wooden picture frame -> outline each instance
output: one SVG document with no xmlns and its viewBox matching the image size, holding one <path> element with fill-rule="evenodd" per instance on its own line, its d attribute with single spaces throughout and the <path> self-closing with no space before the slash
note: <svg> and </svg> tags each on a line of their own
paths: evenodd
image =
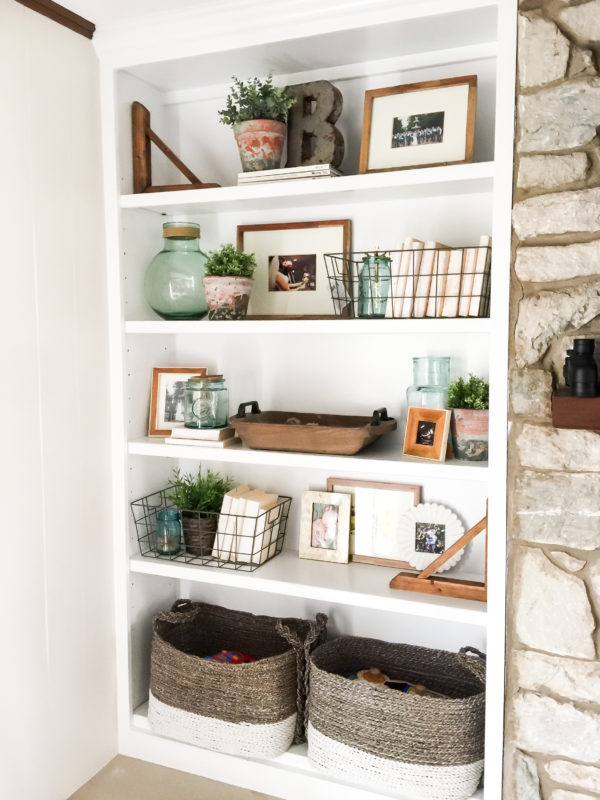
<svg viewBox="0 0 600 800">
<path fill-rule="evenodd" d="M 394 543 L 389 540 L 389 526 L 396 527 L 400 518 L 408 508 L 418 505 L 421 500 L 421 487 L 416 485 L 348 479 L 331 477 L 327 479 L 327 492 L 349 493 L 351 500 L 350 535 L 350 561 L 362 563 L 411 569 L 409 562 L 395 557 L 393 553 Z M 382 530 L 377 530 L 377 521 L 379 513 L 382 517 Z M 390 495 L 390 501 L 386 500 L 386 495 Z"/>
<path fill-rule="evenodd" d="M 312 491 L 304 491 L 302 495 L 301 508 L 301 521 L 299 547 L 299 558 L 347 564 L 349 559 L 350 513 L 351 504 L 349 495 L 343 493 Z"/>
<path fill-rule="evenodd" d="M 173 415 L 173 411 L 166 408 L 170 401 L 169 387 L 176 383 L 187 382 L 188 378 L 194 375 L 206 375 L 208 370 L 204 367 L 191 368 L 177 367 L 154 367 L 152 376 L 149 423 L 149 436 L 165 437 L 170 435 L 173 428 L 184 427 L 183 416 L 183 407 L 175 412 L 178 419 L 170 419 Z M 179 385 L 176 390 L 181 391 Z"/>
<path fill-rule="evenodd" d="M 254 284 L 250 299 L 248 317 L 253 318 L 335 318 L 334 307 L 324 257 L 324 253 L 342 253 L 348 258 L 351 251 L 352 222 L 348 218 L 318 221 L 237 225 L 237 250 L 256 254 L 257 266 L 254 277 Z"/>
<path fill-rule="evenodd" d="M 365 95 L 359 173 L 365 173 L 466 163 L 473 161 L 477 84 L 477 75 L 459 77 L 408 84 L 366 91 Z"/>
<path fill-rule="evenodd" d="M 448 409 L 426 409 L 418 407 L 409 407 L 403 449 L 405 455 L 442 462 L 446 459 L 449 426 L 452 412 Z"/>
</svg>

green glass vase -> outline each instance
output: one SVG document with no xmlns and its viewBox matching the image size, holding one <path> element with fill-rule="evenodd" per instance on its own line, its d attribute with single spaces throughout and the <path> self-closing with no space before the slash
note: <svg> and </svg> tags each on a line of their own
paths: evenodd
<svg viewBox="0 0 600 800">
<path fill-rule="evenodd" d="M 146 271 L 144 283 L 145 297 L 151 308 L 161 317 L 168 320 L 187 320 L 200 319 L 207 314 L 207 304 L 203 285 L 204 267 L 207 257 L 199 248 L 200 225 L 189 222 L 168 222 L 163 224 L 164 248 L 151 261 Z"/>
</svg>

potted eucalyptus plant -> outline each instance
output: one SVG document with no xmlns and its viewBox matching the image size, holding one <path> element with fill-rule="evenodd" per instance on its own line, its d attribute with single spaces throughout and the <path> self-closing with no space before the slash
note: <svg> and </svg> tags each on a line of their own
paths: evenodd
<svg viewBox="0 0 600 800">
<path fill-rule="evenodd" d="M 166 498 L 180 510 L 182 531 L 187 553 L 193 556 L 211 556 L 217 527 L 218 515 L 221 509 L 224 495 L 232 486 L 232 479 L 209 470 L 203 475 L 199 472 L 196 476 L 190 474 L 183 474 L 176 468 L 166 492 Z"/>
<path fill-rule="evenodd" d="M 237 250 L 232 244 L 224 244 L 219 249 L 209 252 L 207 260 L 204 266 L 205 274 L 203 280 L 208 308 L 208 319 L 240 319 L 245 317 L 247 312 L 250 294 L 253 284 L 252 277 L 257 266 L 254 254 L 241 252 Z"/>
<path fill-rule="evenodd" d="M 448 389 L 448 407 L 452 408 L 451 431 L 455 458 L 474 461 L 488 461 L 489 397 L 489 383 L 482 378 L 470 374 L 468 380 L 461 378 L 450 383 Z"/>
<path fill-rule="evenodd" d="M 270 74 L 264 82 L 257 77 L 244 82 L 233 76 L 233 84 L 227 97 L 225 108 L 218 112 L 222 123 L 232 127 L 237 144 L 244 172 L 273 169 L 280 168 L 287 129 L 287 117 L 289 109 L 294 105 L 295 99 L 285 87 L 273 86 L 272 78 Z"/>
</svg>

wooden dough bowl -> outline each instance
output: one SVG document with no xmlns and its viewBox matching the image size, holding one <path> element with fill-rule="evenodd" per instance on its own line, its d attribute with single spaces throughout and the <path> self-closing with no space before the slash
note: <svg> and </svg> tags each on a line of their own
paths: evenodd
<svg viewBox="0 0 600 800">
<path fill-rule="evenodd" d="M 383 435 L 397 429 L 397 422 L 387 415 L 386 409 L 376 410 L 372 416 L 355 416 L 276 411 L 260 412 L 258 402 L 240 404 L 237 415 L 230 418 L 229 424 L 233 426 L 244 445 L 254 449 L 261 449 L 337 455 L 354 455 Z M 248 415 L 245 409 L 250 406 L 252 412 Z"/>
</svg>

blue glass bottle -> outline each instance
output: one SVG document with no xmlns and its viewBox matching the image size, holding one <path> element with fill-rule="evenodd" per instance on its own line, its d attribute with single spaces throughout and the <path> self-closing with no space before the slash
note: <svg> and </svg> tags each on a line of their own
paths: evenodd
<svg viewBox="0 0 600 800">
<path fill-rule="evenodd" d="M 164 247 L 162 251 L 156 255 L 147 268 L 144 283 L 145 297 L 151 308 L 164 319 L 173 320 L 200 319 L 207 314 L 207 305 L 203 283 L 204 267 L 207 257 L 199 248 L 200 225 L 189 222 L 168 222 L 163 224 Z"/>
<path fill-rule="evenodd" d="M 155 549 L 158 554 L 172 556 L 177 554 L 181 549 L 182 530 L 179 510 L 174 509 L 164 509 L 156 513 L 156 530 Z"/>
<path fill-rule="evenodd" d="M 367 255 L 362 259 L 363 263 L 359 276 L 358 297 L 358 316 L 364 318 L 380 318 L 385 317 L 391 282 L 391 274 L 390 259 L 385 255 L 376 252 L 372 255 Z"/>
</svg>

